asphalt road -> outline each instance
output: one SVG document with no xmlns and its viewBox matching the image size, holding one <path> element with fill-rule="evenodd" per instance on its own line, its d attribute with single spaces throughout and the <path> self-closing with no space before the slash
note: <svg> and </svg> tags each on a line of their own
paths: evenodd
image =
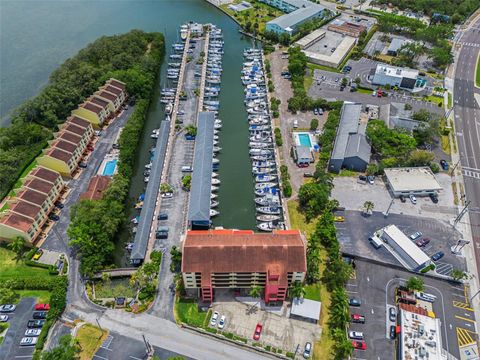
<svg viewBox="0 0 480 360">
<path fill-rule="evenodd" d="M 29 358 L 32 354 L 34 350 L 34 346 L 21 347 L 19 344 L 24 335 L 27 325 L 28 320 L 32 319 L 33 310 L 35 303 L 35 298 L 22 298 L 16 308 L 15 312 L 8 314 L 10 324 L 2 345 L 0 345 L 0 360 L 7 360 L 19 358 Z"/>
<path fill-rule="evenodd" d="M 464 32 L 458 42 L 461 46 L 456 66 L 454 85 L 454 110 L 456 129 L 456 135 L 465 185 L 466 198 L 470 202 L 470 219 L 477 265 L 480 270 L 480 111 L 479 106 L 474 97 L 474 94 L 480 94 L 480 89 L 474 87 L 476 62 L 480 49 L 480 20 L 477 20 L 470 29 Z"/>
</svg>

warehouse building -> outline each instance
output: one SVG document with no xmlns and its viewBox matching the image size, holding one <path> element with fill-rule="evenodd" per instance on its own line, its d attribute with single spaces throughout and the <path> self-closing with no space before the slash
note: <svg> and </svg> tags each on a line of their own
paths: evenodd
<svg viewBox="0 0 480 360">
<path fill-rule="evenodd" d="M 404 168 L 388 168 L 384 169 L 385 176 L 387 180 L 387 185 L 395 198 L 401 196 L 408 197 L 409 195 L 422 196 L 428 196 L 432 194 L 437 194 L 442 189 L 435 176 L 429 167 L 406 167 Z"/>
<path fill-rule="evenodd" d="M 419 71 L 413 69 L 397 67 L 383 64 L 377 64 L 377 66 L 371 70 L 372 82 L 373 85 L 377 85 L 384 86 L 388 85 L 392 87 L 398 87 L 398 88 L 413 92 L 418 92 L 424 90 L 426 85 L 426 79 L 419 76 Z"/>
</svg>

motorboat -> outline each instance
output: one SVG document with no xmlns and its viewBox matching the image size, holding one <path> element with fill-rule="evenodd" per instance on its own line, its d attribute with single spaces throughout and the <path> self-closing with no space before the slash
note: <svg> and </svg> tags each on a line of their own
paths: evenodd
<svg viewBox="0 0 480 360">
<path fill-rule="evenodd" d="M 270 221 L 268 222 L 262 222 L 257 225 L 257 228 L 262 231 L 268 232 L 272 232 L 273 230 L 280 229 L 284 229 L 284 224 L 280 222 L 276 221 Z"/>
<path fill-rule="evenodd" d="M 218 135 L 219 134 L 219 130 L 218 129 L 214 129 L 213 133 L 215 134 L 213 135 Z"/>
<path fill-rule="evenodd" d="M 250 132 L 263 131 L 270 131 L 271 127 L 269 124 L 268 126 L 269 120 L 264 119 L 266 120 L 260 120 L 264 123 L 262 124 L 251 124 L 250 122 L 249 130 Z"/>
<path fill-rule="evenodd" d="M 137 216 L 133 218 L 132 217 L 131 222 L 134 224 L 138 224 L 139 220 L 140 220 L 140 216 Z"/>
<path fill-rule="evenodd" d="M 127 243 L 125 247 L 125 248 L 127 251 L 131 251 L 133 248 L 134 243 Z M 136 228 L 133 229 L 135 230 L 134 233 L 136 233 Z"/>
<path fill-rule="evenodd" d="M 214 146 L 213 148 L 213 152 L 216 153 L 220 152 L 222 148 L 220 147 Z"/>
<path fill-rule="evenodd" d="M 214 217 L 218 215 L 219 215 L 219 211 L 212 209 L 210 209 L 210 217 Z"/>
<path fill-rule="evenodd" d="M 253 141 L 249 142 L 249 147 L 253 149 L 267 149 L 272 147 L 272 143 L 271 138 L 268 140 L 263 141 L 265 142 Z"/>
<path fill-rule="evenodd" d="M 165 107 L 165 113 L 170 115 L 172 113 L 173 109 L 173 104 L 171 103 L 167 103 Z"/>
<path fill-rule="evenodd" d="M 146 169 L 143 174 L 145 176 L 149 176 L 151 172 L 151 170 L 150 169 Z"/>
<path fill-rule="evenodd" d="M 264 206 L 262 207 L 257 207 L 256 210 L 258 213 L 265 214 L 276 215 L 280 215 L 281 213 L 281 208 L 277 206 L 271 206 L 273 207 L 268 206 Z"/>
<path fill-rule="evenodd" d="M 217 194 L 211 193 L 211 196 L 210 197 L 212 200 L 217 198 L 219 196 Z"/>
<path fill-rule="evenodd" d="M 142 201 L 140 201 L 136 203 L 134 207 L 136 209 L 142 209 L 143 205 L 144 202 Z"/>
<path fill-rule="evenodd" d="M 266 187 L 262 189 L 258 189 L 254 191 L 255 195 L 258 196 L 265 196 L 265 195 L 270 193 L 275 194 L 279 192 L 279 189 L 275 187 L 269 188 L 271 187 Z"/>
<path fill-rule="evenodd" d="M 253 148 L 249 150 L 249 154 L 252 156 L 265 155 L 272 155 L 273 153 L 273 151 L 272 150 L 256 148 Z"/>
<path fill-rule="evenodd" d="M 153 133 L 149 136 L 153 139 L 158 139 L 159 135 L 159 130 L 152 132 Z"/>
<path fill-rule="evenodd" d="M 280 204 L 280 199 L 278 195 L 268 194 L 266 196 L 260 197 L 255 198 L 255 202 L 257 205 L 264 206 L 271 206 Z"/>
<path fill-rule="evenodd" d="M 212 160 L 212 164 L 219 164 L 220 162 L 218 158 L 213 158 Z"/>
<path fill-rule="evenodd" d="M 255 182 L 259 183 L 270 182 L 274 181 L 278 178 L 277 177 L 276 175 L 258 175 L 256 176 L 255 177 Z"/>
<path fill-rule="evenodd" d="M 280 216 L 276 215 L 261 214 L 263 215 L 259 215 L 256 217 L 257 221 L 265 222 L 276 221 L 280 220 L 281 218 Z"/>
<path fill-rule="evenodd" d="M 151 162 L 145 165 L 146 170 L 147 169 L 151 169 L 152 165 L 152 162 Z"/>
<path fill-rule="evenodd" d="M 268 174 L 274 172 L 276 169 L 272 167 L 267 167 L 263 168 L 253 167 L 252 170 L 253 175 Z"/>
<path fill-rule="evenodd" d="M 186 24 L 182 25 L 181 24 L 180 31 L 180 36 L 183 42 L 184 41 L 185 41 L 188 35 L 188 25 L 184 25 Z"/>
<path fill-rule="evenodd" d="M 212 184 L 211 189 L 212 192 L 218 191 L 219 187 L 217 186 L 213 186 Z"/>
<path fill-rule="evenodd" d="M 214 178 L 218 177 L 218 173 L 212 172 L 212 178 Z"/>
<path fill-rule="evenodd" d="M 181 59 L 182 57 L 182 55 L 176 54 L 172 54 L 168 57 L 171 59 Z"/>
<path fill-rule="evenodd" d="M 219 140 L 219 136 L 218 135 L 214 135 L 213 138 L 215 140 Z"/>
<path fill-rule="evenodd" d="M 147 183 L 149 182 L 149 176 L 145 176 L 147 177 L 144 177 L 144 182 Z"/>
<path fill-rule="evenodd" d="M 251 160 L 254 161 L 260 161 L 264 162 L 265 161 L 272 160 L 273 158 L 273 154 L 271 155 L 261 155 L 251 156 Z"/>
<path fill-rule="evenodd" d="M 221 129 L 222 127 L 222 125 L 217 123 L 214 124 L 214 129 Z"/>
<path fill-rule="evenodd" d="M 210 206 L 210 208 L 214 208 L 218 206 L 219 204 L 219 202 L 214 200 L 212 200 Z"/>
<path fill-rule="evenodd" d="M 255 131 L 255 129 L 249 138 L 250 142 L 266 142 L 271 143 L 272 141 L 271 133 L 270 133 L 266 131 Z"/>
<path fill-rule="evenodd" d="M 213 140 L 213 145 L 216 146 L 219 144 L 218 140 Z"/>
<path fill-rule="evenodd" d="M 258 161 L 254 160 L 253 162 L 252 160 L 252 166 L 255 167 L 260 168 L 275 167 L 276 165 L 275 161 L 270 160 L 262 161 Z"/>
<path fill-rule="evenodd" d="M 216 178 L 212 178 L 211 184 L 214 185 L 218 185 L 220 184 L 220 180 Z"/>
</svg>

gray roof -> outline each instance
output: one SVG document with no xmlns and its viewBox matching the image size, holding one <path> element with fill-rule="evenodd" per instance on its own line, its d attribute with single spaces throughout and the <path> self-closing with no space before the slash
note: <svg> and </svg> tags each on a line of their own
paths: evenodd
<svg viewBox="0 0 480 360">
<path fill-rule="evenodd" d="M 316 301 L 307 299 L 299 298 L 294 298 L 292 302 L 291 313 L 293 315 L 299 316 L 305 318 L 313 319 L 317 321 L 320 319 L 321 306 L 321 302 Z"/>
<path fill-rule="evenodd" d="M 192 178 L 190 194 L 188 221 L 210 221 L 211 187 L 212 175 L 213 143 L 215 116 L 214 112 L 199 112 L 197 133 L 195 141 L 194 157 Z"/>
<path fill-rule="evenodd" d="M 167 146 L 170 127 L 170 121 L 162 121 L 160 127 L 159 135 L 157 141 L 151 169 L 150 178 L 146 188 L 144 203 L 140 215 L 140 219 L 137 227 L 137 231 L 135 235 L 133 248 L 130 256 L 131 260 L 143 260 L 145 257 L 147 246 L 149 241 L 153 217 L 159 190 Z"/>
<path fill-rule="evenodd" d="M 295 150 L 297 155 L 297 158 L 306 159 L 304 158 L 312 159 L 312 156 L 310 147 L 306 146 L 298 145 L 300 146 L 295 146 Z"/>
<path fill-rule="evenodd" d="M 312 16 L 321 12 L 326 9 L 323 6 L 311 3 L 311 5 L 306 7 L 302 7 L 290 13 L 281 16 L 268 22 L 272 24 L 275 24 L 284 29 L 293 27 L 299 23 L 301 23 Z"/>
<path fill-rule="evenodd" d="M 366 139 L 365 135 L 359 134 L 353 134 L 349 136 L 347 147 L 345 151 L 345 158 L 357 157 L 365 161 L 366 163 L 370 163 L 371 148 Z"/>
<path fill-rule="evenodd" d="M 397 52 L 406 42 L 406 40 L 398 38 L 393 38 L 389 46 L 387 51 L 392 52 Z"/>
<path fill-rule="evenodd" d="M 344 159 L 347 147 L 350 134 L 356 134 L 358 130 L 360 114 L 362 109 L 362 104 L 354 103 L 344 103 L 341 112 L 341 117 L 339 125 L 337 130 L 337 134 L 336 139 L 334 144 L 334 148 L 332 152 L 331 159 Z"/>
</svg>

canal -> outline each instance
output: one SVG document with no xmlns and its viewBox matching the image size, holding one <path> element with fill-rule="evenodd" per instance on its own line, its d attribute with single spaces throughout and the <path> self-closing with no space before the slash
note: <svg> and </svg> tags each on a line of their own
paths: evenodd
<svg viewBox="0 0 480 360">
<path fill-rule="evenodd" d="M 243 100 L 243 87 L 240 81 L 243 48 L 252 46 L 252 40 L 241 35 L 235 22 L 213 6 L 202 0 L 184 0 L 178 1 L 160 0 L 156 1 L 25 1 L 3 2 L 0 22 L 1 30 L 0 69 L 2 84 L 0 90 L 2 127 L 8 123 L 8 111 L 36 93 L 47 83 L 49 74 L 67 58 L 100 36 L 126 32 L 132 29 L 163 32 L 166 36 L 166 54 L 156 89 L 155 98 L 151 106 L 138 153 L 137 163 L 130 191 L 130 219 L 137 213 L 132 206 L 144 189 L 143 174 L 144 166 L 149 160 L 149 149 L 154 144 L 150 138 L 151 130 L 158 127 L 163 115 L 163 106 L 159 101 L 159 90 L 166 82 L 166 65 L 171 48 L 171 44 L 179 40 L 178 27 L 186 22 L 214 23 L 221 27 L 224 33 L 225 48 L 219 118 L 223 120 L 223 128 L 220 134 L 220 144 L 222 151 L 218 156 L 221 165 L 219 173 L 221 184 L 218 194 L 220 216 L 214 219 L 214 225 L 228 228 L 255 229 L 255 211 L 253 199 L 253 187 L 248 150 L 248 126 Z M 124 244 L 131 239 L 127 226 L 118 240 L 115 261 L 118 265 L 124 265 L 125 258 L 123 250 Z"/>
</svg>

